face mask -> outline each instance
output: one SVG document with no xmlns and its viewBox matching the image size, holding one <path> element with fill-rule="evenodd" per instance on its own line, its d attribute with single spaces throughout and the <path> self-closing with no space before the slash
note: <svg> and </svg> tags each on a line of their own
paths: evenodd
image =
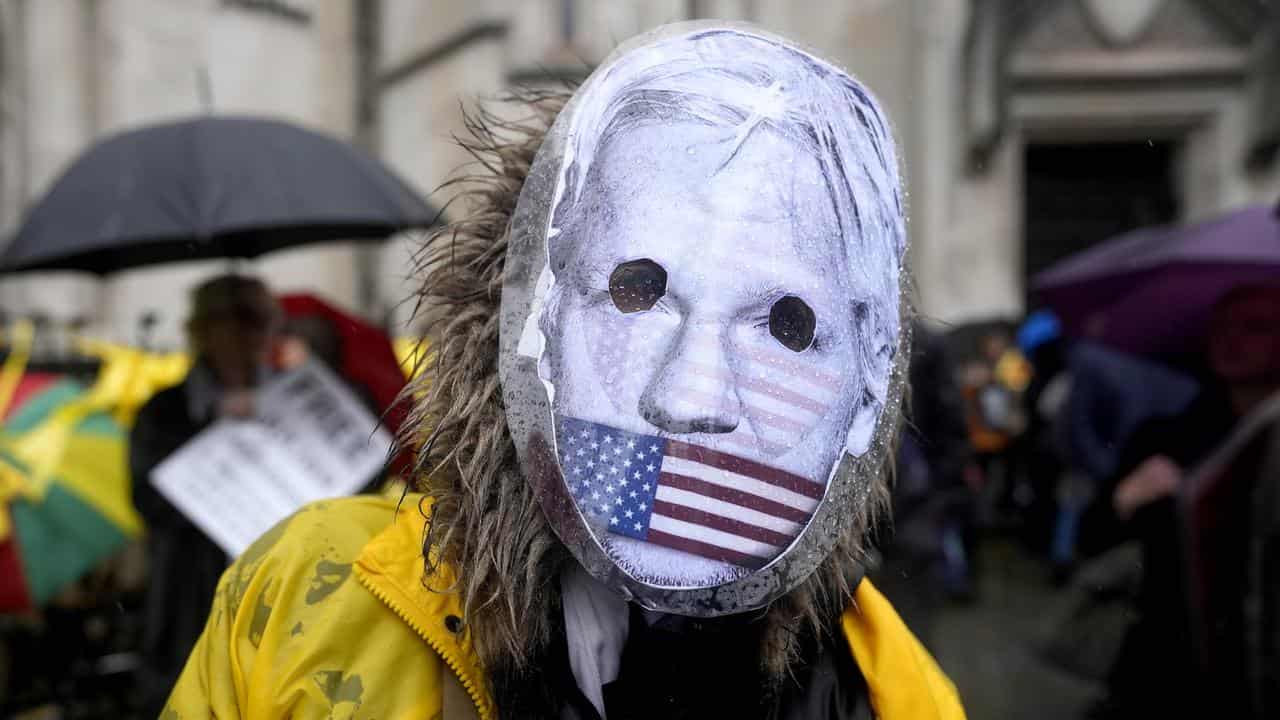
<svg viewBox="0 0 1280 720">
<path fill-rule="evenodd" d="M 866 495 L 895 425 L 905 354 L 900 317 L 904 236 L 897 164 L 887 120 L 867 91 L 844 72 L 775 36 L 746 26 L 696 23 L 665 27 L 622 46 L 581 86 L 548 133 L 521 194 L 511 228 L 502 301 L 500 371 L 509 424 L 525 474 L 559 537 L 591 574 L 629 599 L 664 612 L 709 616 L 757 609 L 796 586 L 822 562 Z"/>
</svg>

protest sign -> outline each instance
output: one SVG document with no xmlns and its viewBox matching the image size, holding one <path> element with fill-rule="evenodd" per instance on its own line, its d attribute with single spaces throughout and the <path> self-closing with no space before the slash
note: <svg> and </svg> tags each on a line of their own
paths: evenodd
<svg viewBox="0 0 1280 720">
<path fill-rule="evenodd" d="M 308 502 L 353 493 L 381 471 L 389 456 L 391 437 L 369 410 L 328 370 L 314 362 L 269 382 L 258 394 L 254 418 L 246 420 L 221 419 L 191 440 L 158 466 L 152 474 L 152 482 L 171 503 L 232 556 L 237 556 L 258 536 Z"/>
</svg>

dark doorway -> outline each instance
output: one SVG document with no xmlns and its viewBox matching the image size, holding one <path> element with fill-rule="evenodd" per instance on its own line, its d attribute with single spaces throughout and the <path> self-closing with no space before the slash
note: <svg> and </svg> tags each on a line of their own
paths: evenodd
<svg viewBox="0 0 1280 720">
<path fill-rule="evenodd" d="M 1178 145 L 1165 141 L 1143 141 L 1134 143 L 1030 144 L 1025 147 L 1024 270 L 1028 278 L 1066 256 L 1123 232 L 1142 226 L 1172 222 L 1178 216 L 1178 200 L 1175 188 L 1174 165 Z"/>
</svg>

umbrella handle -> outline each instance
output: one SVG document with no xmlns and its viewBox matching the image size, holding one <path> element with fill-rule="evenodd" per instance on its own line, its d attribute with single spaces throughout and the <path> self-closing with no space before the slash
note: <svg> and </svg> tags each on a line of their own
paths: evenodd
<svg viewBox="0 0 1280 720">
<path fill-rule="evenodd" d="M 34 325 L 29 321 L 24 319 L 16 322 L 10 332 L 10 353 L 0 371 L 0 418 L 4 417 L 15 394 L 29 360 L 34 340 Z"/>
</svg>

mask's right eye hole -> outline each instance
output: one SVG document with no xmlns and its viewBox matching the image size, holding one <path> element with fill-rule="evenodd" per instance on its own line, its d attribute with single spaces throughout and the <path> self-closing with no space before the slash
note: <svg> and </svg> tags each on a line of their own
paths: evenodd
<svg viewBox="0 0 1280 720">
<path fill-rule="evenodd" d="M 609 283 L 610 294 L 614 304 L 621 313 L 643 312 L 650 309 L 666 294 L 667 274 L 664 268 L 650 259 L 639 259 L 619 264 L 611 273 Z"/>
<path fill-rule="evenodd" d="M 781 344 L 794 352 L 802 352 L 812 345 L 815 331 L 816 317 L 812 309 L 799 297 L 788 295 L 775 302 L 770 310 L 769 325 L 771 334 Z"/>
</svg>

